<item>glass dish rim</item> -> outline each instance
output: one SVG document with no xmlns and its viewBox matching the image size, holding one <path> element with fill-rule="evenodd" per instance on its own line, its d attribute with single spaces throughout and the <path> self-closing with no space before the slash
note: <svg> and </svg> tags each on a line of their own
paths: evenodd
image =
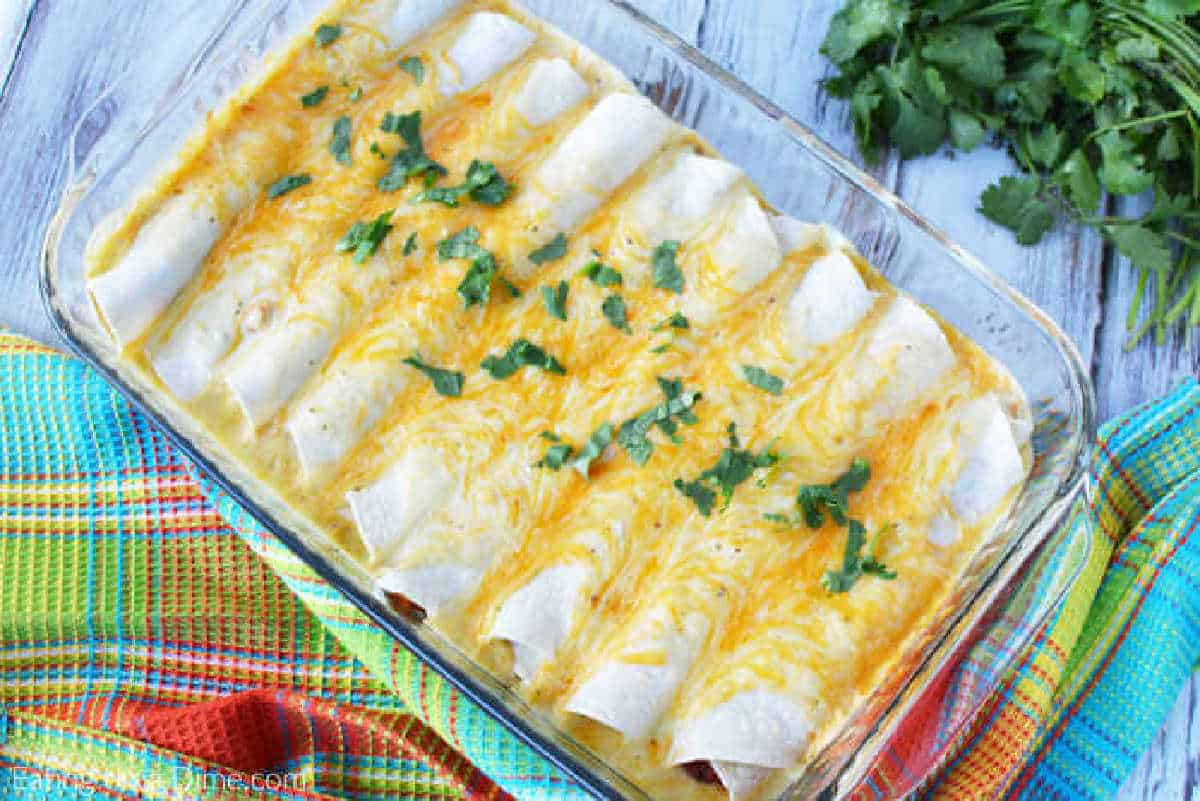
<svg viewBox="0 0 1200 801">
<path fill-rule="evenodd" d="M 1074 449 L 1069 454 L 1069 465 L 1050 498 L 1021 529 L 1016 529 L 978 590 L 947 618 L 945 629 L 931 643 L 927 654 L 889 702 L 873 728 L 879 728 L 897 706 L 905 705 L 908 694 L 962 621 L 982 615 L 1012 578 L 1004 572 L 1039 548 L 1085 486 L 1090 436 L 1095 429 L 1096 401 L 1090 375 L 1074 342 L 1042 310 L 893 193 L 785 111 L 626 0 L 601 0 L 728 91 L 748 102 L 772 122 L 778 124 L 827 169 L 905 219 L 952 257 L 957 265 L 1028 317 L 1061 353 L 1077 414 L 1071 415 Z M 97 352 L 75 328 L 73 317 L 59 304 L 56 283 L 60 236 L 75 207 L 93 185 L 96 177 L 81 173 L 77 146 L 83 124 L 95 106 L 117 91 L 130 74 L 125 73 L 103 90 L 83 114 L 69 140 L 68 171 L 60 203 L 46 231 L 39 274 L 40 291 L 50 319 L 71 348 L 153 424 L 212 481 L 255 520 L 392 638 L 410 651 L 521 740 L 597 798 L 626 799 L 617 786 L 627 784 L 624 775 L 599 759 L 609 776 L 603 778 L 556 740 L 537 732 L 537 727 L 507 708 L 505 701 L 477 682 L 436 647 L 416 634 L 417 625 L 395 612 L 380 599 L 359 589 L 337 566 L 276 517 L 246 491 Z M 196 63 L 213 53 L 224 53 L 218 43 L 230 27 L 228 21 L 199 44 L 182 85 L 186 86 L 204 74 Z M 238 0 L 229 20 L 261 3 L 264 8 L 293 0 Z M 1043 612 L 1058 605 L 1078 573 L 1077 568 Z M 856 760 L 849 760 L 834 776 L 833 785 L 839 784 Z M 167 112 L 157 112 L 146 127 L 156 125 Z M 1036 541 L 1021 553 L 1031 536 Z M 991 592 L 991 603 L 980 603 Z M 182 89 L 175 85 L 165 96 Z"/>
</svg>

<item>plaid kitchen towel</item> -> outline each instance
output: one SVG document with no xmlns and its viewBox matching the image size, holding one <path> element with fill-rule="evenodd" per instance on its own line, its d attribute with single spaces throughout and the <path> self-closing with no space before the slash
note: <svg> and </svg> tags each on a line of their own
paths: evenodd
<svg viewBox="0 0 1200 801">
<path fill-rule="evenodd" d="M 23 339 L 0 334 L 0 796 L 6 799 L 113 798 L 577 799 L 582 792 L 378 630 L 207 481 L 95 375 L 75 360 Z M 1002 613 L 945 676 L 939 676 L 856 795 L 881 799 L 918 791 L 936 797 L 1106 798 L 1113 793 L 1152 737 L 1200 653 L 1198 559 L 1190 534 L 1200 517 L 1200 389 L 1190 382 L 1170 396 L 1105 426 L 1090 480 L 1092 489 Z M 994 695 L 978 703 L 996 653 L 1020 639 L 1023 610 L 1062 557 L 1093 533 L 1085 570 L 1057 615 L 1035 632 Z"/>
</svg>

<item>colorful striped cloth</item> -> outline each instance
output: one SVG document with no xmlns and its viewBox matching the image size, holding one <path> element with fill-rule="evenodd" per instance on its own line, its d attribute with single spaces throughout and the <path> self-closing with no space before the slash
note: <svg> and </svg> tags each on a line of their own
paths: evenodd
<svg viewBox="0 0 1200 801">
<path fill-rule="evenodd" d="M 370 624 L 206 480 L 97 377 L 77 361 L 19 338 L 0 334 L 0 797 L 7 799 L 141 798 L 354 799 L 577 799 L 582 792 Z M 1168 397 L 1107 425 L 1101 434 L 1087 502 L 1081 504 L 994 624 L 964 648 L 964 660 L 938 679 L 855 796 L 880 799 L 914 792 L 940 797 L 1104 798 L 1111 796 L 1156 731 L 1197 657 L 1197 553 L 1190 534 L 1200 517 L 1200 388 L 1190 382 Z M 1064 607 L 1041 629 L 979 711 L 991 658 L 1021 627 L 1030 592 L 1090 530 L 1096 533 L 1085 571 Z"/>
</svg>

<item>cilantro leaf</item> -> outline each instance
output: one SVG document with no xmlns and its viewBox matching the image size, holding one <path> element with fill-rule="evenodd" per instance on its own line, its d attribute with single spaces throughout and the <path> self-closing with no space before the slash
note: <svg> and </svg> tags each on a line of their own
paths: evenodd
<svg viewBox="0 0 1200 801">
<path fill-rule="evenodd" d="M 967 83 L 980 88 L 995 88 L 1005 79 L 1005 52 L 997 40 L 994 30 L 989 27 L 970 25 L 948 25 L 934 29 L 928 34 L 920 53 L 923 58 L 952 71 Z"/>
<path fill-rule="evenodd" d="M 773 395 L 781 395 L 785 384 L 782 379 L 769 373 L 765 370 L 759 367 L 748 365 L 742 365 L 741 370 L 742 376 L 748 383 Z"/>
<path fill-rule="evenodd" d="M 418 87 L 423 84 L 425 76 L 425 68 L 424 64 L 420 58 L 415 56 L 410 56 L 400 60 L 398 63 L 400 69 L 411 76 Z"/>
<path fill-rule="evenodd" d="M 341 25 L 333 24 L 322 24 L 317 29 L 314 35 L 314 41 L 317 46 L 322 48 L 327 46 L 335 41 L 342 35 L 343 29 Z"/>
<path fill-rule="evenodd" d="M 351 119 L 346 116 L 341 116 L 334 123 L 332 136 L 329 146 L 329 151 L 339 163 L 345 166 L 352 166 L 352 160 L 350 152 L 351 142 Z"/>
<path fill-rule="evenodd" d="M 671 291 L 677 294 L 682 293 L 684 285 L 684 277 L 676 262 L 676 256 L 680 246 L 679 241 L 667 240 L 662 242 L 655 248 L 652 259 L 652 278 L 654 287 Z"/>
<path fill-rule="evenodd" d="M 558 233 L 550 242 L 530 253 L 528 257 L 533 264 L 540 266 L 546 263 L 555 261 L 564 257 L 568 250 L 568 240 L 564 233 Z"/>
<path fill-rule="evenodd" d="M 474 226 L 469 226 L 439 242 L 437 248 L 439 262 L 454 259 L 465 259 L 471 261 L 468 269 L 457 288 L 457 292 L 464 302 L 464 308 L 469 309 L 473 304 L 486 305 L 490 297 L 492 283 L 498 272 L 498 267 L 492 253 L 479 246 L 480 233 Z"/>
<path fill-rule="evenodd" d="M 987 188 L 982 195 L 979 210 L 989 219 L 1012 230 L 1015 234 L 1018 242 L 1025 245 L 1035 244 L 1053 226 L 1054 218 L 1049 206 L 1040 197 L 1040 181 L 1036 178 L 1019 178 L 1008 176 Z"/>
<path fill-rule="evenodd" d="M 888 121 L 888 134 L 905 158 L 933 153 L 945 139 L 948 129 L 943 107 L 929 88 L 927 79 L 914 57 L 901 59 L 893 68 L 880 67 L 876 69 L 882 87 L 883 101 L 879 109 Z"/>
<path fill-rule="evenodd" d="M 301 97 L 302 106 L 308 108 L 317 106 L 324 100 L 328 93 L 329 89 L 329 85 L 322 85 Z"/>
<path fill-rule="evenodd" d="M 627 308 L 624 300 L 619 294 L 612 294 L 605 298 L 602 304 L 602 312 L 607 321 L 614 327 L 626 333 L 632 333 L 627 321 Z"/>
<path fill-rule="evenodd" d="M 1092 214 L 1101 201 L 1101 188 L 1091 165 L 1082 149 L 1076 148 L 1055 173 L 1054 178 L 1056 185 L 1060 187 L 1076 210 L 1084 214 Z"/>
<path fill-rule="evenodd" d="M 740 448 L 736 433 L 736 427 L 731 423 L 729 427 L 730 443 L 722 452 L 716 464 L 703 472 L 690 483 L 678 478 L 673 485 L 686 496 L 692 499 L 703 516 L 708 517 L 712 512 L 717 490 L 719 490 L 725 507 L 729 504 L 736 488 L 750 478 L 756 470 L 773 466 L 778 463 L 779 457 L 769 446 L 758 454 Z"/>
<path fill-rule="evenodd" d="M 1139 194 L 1153 186 L 1154 176 L 1144 169 L 1145 157 L 1137 153 L 1132 142 L 1118 131 L 1108 131 L 1095 139 L 1101 150 L 1102 161 L 1099 173 L 1099 178 L 1104 187 L 1114 194 L 1127 195 Z"/>
<path fill-rule="evenodd" d="M 976 116 L 958 109 L 950 109 L 948 116 L 950 138 L 954 146 L 966 152 L 970 152 L 983 141 L 985 134 L 985 128 Z"/>
<path fill-rule="evenodd" d="M 849 61 L 867 46 L 882 38 L 898 36 L 908 20 L 908 5 L 894 0 L 853 0 L 840 9 L 831 20 L 827 34 L 821 46 L 821 52 L 837 64 L 843 64 Z"/>
<path fill-rule="evenodd" d="M 458 207 L 461 197 L 468 195 L 474 200 L 485 205 L 497 206 L 508 198 L 514 188 L 500 174 L 493 163 L 474 160 L 469 164 L 464 183 L 453 187 L 431 187 L 413 196 L 410 202 L 414 204 L 425 202 L 438 202 L 450 207 Z"/>
<path fill-rule="evenodd" d="M 560 281 L 557 286 L 544 286 L 540 289 L 544 305 L 548 313 L 552 316 L 563 321 L 567 321 L 566 303 L 570 287 L 566 281 Z"/>
<path fill-rule="evenodd" d="M 390 112 L 386 113 L 381 124 L 381 131 L 399 135 L 405 147 L 394 155 L 388 171 L 377 183 L 378 189 L 385 192 L 394 192 L 403 187 L 411 177 L 424 176 L 426 181 L 432 181 L 446 174 L 446 168 L 429 158 L 424 149 L 420 134 L 421 112 L 417 110 L 406 114 L 397 115 Z"/>
<path fill-rule="evenodd" d="M 545 453 L 542 459 L 534 463 L 534 467 L 547 468 L 556 471 L 560 470 L 571 458 L 574 453 L 574 447 L 568 444 L 563 443 L 550 446 Z"/>
<path fill-rule="evenodd" d="M 686 483 L 681 477 L 674 480 L 674 487 L 693 502 L 704 518 L 710 516 L 714 507 L 716 499 L 716 492 L 698 479 Z"/>
<path fill-rule="evenodd" d="M 275 199 L 299 188 L 310 184 L 312 181 L 311 175 L 305 173 L 286 176 L 273 183 L 268 189 L 267 194 L 268 199 Z"/>
<path fill-rule="evenodd" d="M 850 493 L 857 492 L 865 487 L 870 477 L 870 468 L 866 461 L 856 457 L 847 472 L 828 485 L 803 485 L 798 489 L 796 502 L 799 507 L 805 522 L 810 528 L 817 529 L 824 525 L 827 513 L 839 525 L 846 525 L 848 506 L 848 497 Z"/>
<path fill-rule="evenodd" d="M 597 258 L 586 264 L 579 272 L 598 286 L 603 288 L 622 285 L 623 279 L 621 274 L 616 270 L 602 263 Z"/>
<path fill-rule="evenodd" d="M 617 442 L 638 466 L 644 466 L 652 454 L 655 447 L 647 435 L 656 426 L 673 440 L 678 441 L 676 434 L 679 422 L 693 426 L 698 420 L 691 408 L 703 397 L 697 392 L 685 391 L 681 380 L 658 377 L 658 384 L 665 397 L 665 401 L 625 421 L 619 428 Z"/>
<path fill-rule="evenodd" d="M 1104 226 L 1103 230 L 1108 239 L 1115 245 L 1120 253 L 1125 256 L 1138 268 L 1166 274 L 1173 269 L 1173 261 L 1166 237 L 1142 225 L 1132 224 Z"/>
<path fill-rule="evenodd" d="M 1083 103 L 1095 104 L 1105 97 L 1106 87 L 1105 74 L 1101 66 L 1080 51 L 1071 50 L 1061 58 L 1058 73 L 1059 79 L 1068 93 Z"/>
<path fill-rule="evenodd" d="M 418 248 L 418 236 L 415 231 L 410 234 L 406 240 L 402 250 L 403 256 L 408 256 L 415 252 Z"/>
<path fill-rule="evenodd" d="M 448 397 L 460 397 L 464 382 L 463 373 L 440 369 L 422 362 L 418 355 L 414 355 L 404 359 L 403 363 L 413 367 L 427 376 L 431 381 L 436 391 L 441 395 Z"/>
<path fill-rule="evenodd" d="M 671 315 L 653 326 L 651 332 L 658 332 L 668 328 L 685 330 L 690 327 L 689 319 L 680 312 L 676 311 Z"/>
<path fill-rule="evenodd" d="M 873 575 L 884 580 L 895 580 L 897 574 L 889 569 L 877 558 L 876 551 L 880 536 L 892 527 L 886 527 L 876 534 L 870 554 L 863 556 L 862 551 L 866 543 L 866 529 L 858 520 L 849 520 L 848 525 L 847 540 L 841 568 L 828 571 L 822 576 L 822 585 L 831 593 L 841 593 L 848 592 L 862 575 Z"/>
<path fill-rule="evenodd" d="M 335 246 L 336 252 L 345 252 L 354 251 L 353 262 L 360 265 L 376 253 L 380 245 L 393 228 L 390 222 L 393 212 L 388 211 L 381 214 L 371 222 L 358 221 L 353 224 L 347 233 Z"/>
<path fill-rule="evenodd" d="M 562 365 L 551 355 L 527 339 L 522 338 L 514 341 L 503 356 L 488 355 L 481 364 L 481 368 L 488 372 L 494 379 L 502 380 L 512 376 L 523 366 L 533 366 L 550 373 L 562 375 L 566 372 Z"/>
<path fill-rule="evenodd" d="M 589 478 L 591 463 L 601 456 L 606 448 L 612 443 L 613 429 L 611 423 L 604 423 L 591 436 L 583 448 L 571 463 L 572 467 L 586 479 Z"/>
</svg>

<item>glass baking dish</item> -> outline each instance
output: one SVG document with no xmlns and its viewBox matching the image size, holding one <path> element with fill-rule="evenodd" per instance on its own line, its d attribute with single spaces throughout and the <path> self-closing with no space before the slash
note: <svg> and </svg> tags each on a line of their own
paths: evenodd
<svg viewBox="0 0 1200 801">
<path fill-rule="evenodd" d="M 768 201 L 791 216 L 836 225 L 888 279 L 984 347 L 1011 371 L 1033 405 L 1035 467 L 1002 531 L 967 567 L 961 583 L 927 630 L 916 632 L 890 675 L 784 795 L 790 798 L 845 795 L 853 789 L 931 680 L 955 657 L 966 637 L 1004 602 L 1022 605 L 1024 623 L 1013 637 L 1027 637 L 1059 600 L 1082 566 L 1087 543 L 1057 549 L 1049 563 L 1054 577 L 1034 596 L 1009 597 L 1011 588 L 1049 538 L 1083 483 L 1087 446 L 1094 423 L 1093 391 L 1078 352 L 1060 329 L 1037 308 L 807 129 L 687 44 L 620 0 L 592 0 L 586 3 L 526 0 L 524 6 L 615 65 L 672 118 L 696 130 L 754 180 Z M 231 459 L 166 395 L 123 362 L 100 326 L 85 292 L 84 248 L 95 226 L 124 207 L 170 159 L 211 110 L 260 70 L 273 49 L 291 38 L 327 5 L 327 0 L 230 0 L 224 13 L 207 0 L 181 4 L 174 26 L 137 58 L 125 76 L 104 91 L 81 117 L 71 140 L 69 173 L 61 205 L 47 232 L 40 282 L 48 311 L 68 342 L 257 520 L 374 621 L 588 791 L 605 799 L 649 799 L 644 793 L 525 704 L 514 691 L 476 665 L 436 632 L 390 609 L 359 566 Z"/>
</svg>

